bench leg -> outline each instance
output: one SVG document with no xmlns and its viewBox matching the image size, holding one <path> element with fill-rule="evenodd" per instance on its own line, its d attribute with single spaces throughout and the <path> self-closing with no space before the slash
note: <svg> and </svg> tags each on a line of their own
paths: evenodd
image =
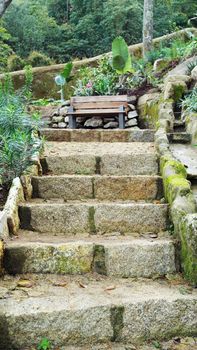
<svg viewBox="0 0 197 350">
<path fill-rule="evenodd" d="M 120 129 L 124 129 L 125 127 L 125 122 L 124 113 L 119 113 L 119 127 Z"/>
<path fill-rule="evenodd" d="M 69 128 L 72 129 L 76 129 L 76 116 L 69 116 Z"/>
</svg>

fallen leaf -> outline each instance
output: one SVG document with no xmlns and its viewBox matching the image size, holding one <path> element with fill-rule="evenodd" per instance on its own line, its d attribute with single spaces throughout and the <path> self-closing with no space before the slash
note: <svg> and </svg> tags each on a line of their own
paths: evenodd
<svg viewBox="0 0 197 350">
<path fill-rule="evenodd" d="M 105 289 L 105 291 L 110 291 L 116 289 L 116 286 L 112 285 L 114 286 L 110 286 Z"/>
<path fill-rule="evenodd" d="M 154 239 L 157 238 L 158 238 L 158 234 L 154 233 L 153 233 L 149 235 L 149 237 Z"/>
<path fill-rule="evenodd" d="M 24 280 L 22 279 L 18 281 L 17 286 L 18 287 L 26 288 L 30 288 L 33 287 L 33 282 L 29 280 Z"/>
<path fill-rule="evenodd" d="M 67 281 L 56 281 L 58 282 L 54 282 L 53 285 L 53 286 L 64 287 L 67 285 Z"/>
<path fill-rule="evenodd" d="M 84 284 L 80 282 L 78 282 L 80 287 L 83 288 L 87 288 L 87 285 Z"/>
</svg>

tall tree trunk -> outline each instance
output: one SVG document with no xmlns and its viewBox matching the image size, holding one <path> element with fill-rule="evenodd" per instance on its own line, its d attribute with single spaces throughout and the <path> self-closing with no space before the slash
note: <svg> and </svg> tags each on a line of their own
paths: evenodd
<svg viewBox="0 0 197 350">
<path fill-rule="evenodd" d="M 13 0 L 0 0 L 0 19 L 2 17 L 7 8 L 10 4 L 12 1 Z"/>
<path fill-rule="evenodd" d="M 153 11 L 154 5 L 153 7 L 154 0 L 144 0 L 144 7 L 143 26 L 143 54 L 144 58 L 146 57 L 148 52 L 151 51 L 152 47 L 153 47 L 152 42 L 153 44 Z"/>
</svg>

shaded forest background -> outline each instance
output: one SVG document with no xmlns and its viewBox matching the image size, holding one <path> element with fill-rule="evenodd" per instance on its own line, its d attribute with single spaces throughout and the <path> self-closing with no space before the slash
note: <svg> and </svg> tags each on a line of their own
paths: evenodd
<svg viewBox="0 0 197 350">
<path fill-rule="evenodd" d="M 60 63 L 65 62 L 71 59 L 90 57 L 109 51 L 111 47 L 112 40 L 118 35 L 123 36 L 128 44 L 134 44 L 142 41 L 143 0 L 14 0 L 1 21 L 0 32 L 0 44 L 2 49 L 0 53 L 0 70 L 13 70 L 22 68 L 27 63 L 37 66 L 54 63 Z M 188 26 L 188 19 L 194 16 L 197 12 L 197 0 L 171 0 L 171 4 L 167 5 L 165 1 L 161 0 L 155 0 L 154 13 L 154 38 Z"/>
</svg>

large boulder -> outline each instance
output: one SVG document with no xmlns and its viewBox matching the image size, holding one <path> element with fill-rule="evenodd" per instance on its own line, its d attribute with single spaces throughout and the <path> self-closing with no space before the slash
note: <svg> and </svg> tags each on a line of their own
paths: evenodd
<svg viewBox="0 0 197 350">
<path fill-rule="evenodd" d="M 174 99 L 173 100 L 174 102 L 178 102 L 182 97 L 184 93 L 188 91 L 187 84 L 182 80 L 175 81 L 177 80 L 173 81 L 170 81 L 165 84 L 164 89 L 164 100 Z"/>
</svg>

